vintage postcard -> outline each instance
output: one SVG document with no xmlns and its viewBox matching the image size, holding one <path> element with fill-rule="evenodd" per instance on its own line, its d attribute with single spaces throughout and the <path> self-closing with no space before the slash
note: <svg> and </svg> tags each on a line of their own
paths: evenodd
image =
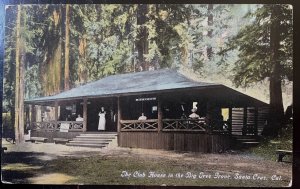
<svg viewBox="0 0 300 189">
<path fill-rule="evenodd" d="M 292 187 L 293 140 L 293 6 L 288 4 L 10 4 L 5 4 L 4 19 L 3 109 L 2 117 L 1 182 L 7 184 L 111 185 L 260 187 Z"/>
</svg>

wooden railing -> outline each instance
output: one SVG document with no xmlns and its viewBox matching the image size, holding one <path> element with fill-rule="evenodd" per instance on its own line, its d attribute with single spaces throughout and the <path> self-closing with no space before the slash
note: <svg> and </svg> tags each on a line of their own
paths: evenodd
<svg viewBox="0 0 300 189">
<path fill-rule="evenodd" d="M 60 131 L 61 128 L 60 128 L 62 124 L 68 125 L 68 131 L 83 131 L 83 121 L 47 121 L 43 122 L 32 122 L 31 124 L 31 128 L 32 130 L 47 131 L 51 132 L 56 131 Z"/>
<path fill-rule="evenodd" d="M 204 132 L 206 131 L 204 119 L 163 119 L 163 126 L 162 130 L 165 131 L 204 131 Z"/>
<path fill-rule="evenodd" d="M 158 120 L 156 119 L 149 119 L 147 120 L 120 120 L 121 126 L 121 131 L 158 131 Z"/>
<path fill-rule="evenodd" d="M 201 119 L 163 119 L 162 122 L 162 131 L 169 132 L 185 131 L 192 132 L 200 132 L 211 133 L 226 134 L 230 134 L 229 130 L 220 128 L 221 129 L 218 129 L 213 127 L 207 126 L 204 119 L 200 118 Z M 158 119 L 151 119 L 147 120 L 120 120 L 121 126 L 121 131 L 158 131 Z"/>
</svg>

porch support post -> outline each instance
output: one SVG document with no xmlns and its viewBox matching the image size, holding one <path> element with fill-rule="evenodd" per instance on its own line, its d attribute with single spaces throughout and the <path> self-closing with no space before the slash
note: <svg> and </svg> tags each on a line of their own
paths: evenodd
<svg viewBox="0 0 300 189">
<path fill-rule="evenodd" d="M 35 104 L 32 104 L 31 107 L 31 120 L 30 118 L 31 121 L 31 125 L 32 123 L 32 122 L 36 122 L 36 109 Z"/>
<path fill-rule="evenodd" d="M 258 134 L 258 107 L 255 107 L 254 118 L 254 130 L 255 128 L 254 135 L 257 136 Z"/>
<path fill-rule="evenodd" d="M 55 128 L 58 128 L 58 101 L 55 101 L 55 113 L 54 117 L 55 121 Z"/>
<path fill-rule="evenodd" d="M 243 122 L 242 135 L 246 135 L 247 133 L 247 107 L 244 107 L 243 110 Z"/>
<path fill-rule="evenodd" d="M 87 131 L 87 98 L 84 98 L 83 101 L 83 132 Z"/>
<path fill-rule="evenodd" d="M 229 123 L 228 127 L 229 125 L 228 131 L 229 129 L 230 134 L 232 134 L 232 107 L 229 107 L 229 120 L 228 125 Z"/>
<path fill-rule="evenodd" d="M 122 108 L 120 98 L 119 96 L 117 100 L 118 104 L 118 111 L 117 116 L 118 114 L 117 123 L 117 131 L 118 133 L 121 132 L 121 126 L 122 112 Z"/>
<path fill-rule="evenodd" d="M 157 106 L 158 114 L 158 132 L 161 132 L 162 130 L 163 125 L 162 118 L 162 114 L 161 103 L 161 99 L 162 98 L 158 97 L 158 102 Z"/>
</svg>

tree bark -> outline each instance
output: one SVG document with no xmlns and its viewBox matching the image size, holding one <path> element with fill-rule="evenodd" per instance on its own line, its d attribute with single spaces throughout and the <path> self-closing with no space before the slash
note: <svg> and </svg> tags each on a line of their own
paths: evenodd
<svg viewBox="0 0 300 189">
<path fill-rule="evenodd" d="M 208 25 L 209 27 L 213 26 L 213 4 L 209 4 L 208 7 Z M 209 44 L 207 47 L 207 55 L 209 60 L 211 60 L 213 54 L 213 50 L 211 45 Z M 208 32 L 208 34 L 207 34 L 209 38 L 212 38 L 213 29 L 209 29 Z"/>
<path fill-rule="evenodd" d="M 283 106 L 282 92 L 281 83 L 281 76 L 280 72 L 281 70 L 281 66 L 279 57 L 280 41 L 280 35 L 279 31 L 280 21 L 277 17 L 276 15 L 277 13 L 278 5 L 274 5 L 273 12 L 272 10 L 271 16 L 272 24 L 271 22 L 270 35 L 271 60 L 272 72 L 271 70 L 270 83 L 269 89 L 270 91 L 270 110 L 269 115 L 270 113 L 268 124 L 268 131 L 263 133 L 269 135 L 276 136 L 282 124 L 283 120 L 284 113 Z"/>
<path fill-rule="evenodd" d="M 137 36 L 136 46 L 138 53 L 137 61 L 139 68 L 140 66 L 142 70 L 146 70 L 147 69 L 147 65 L 145 61 L 144 54 L 147 54 L 148 52 L 148 35 L 147 28 L 144 26 L 142 26 L 146 23 L 147 19 L 146 15 L 148 11 L 148 5 L 146 4 L 139 4 L 137 8 L 137 25 L 140 26 L 140 29 Z"/>
<path fill-rule="evenodd" d="M 15 135 L 15 139 L 16 143 L 20 143 L 19 130 L 19 97 L 20 93 L 19 89 L 20 85 L 20 72 L 19 74 L 20 68 L 20 55 L 21 39 L 20 32 L 21 26 L 20 28 L 21 16 L 21 5 L 18 5 L 17 8 L 17 12 L 16 31 L 16 55 L 15 59 L 16 63 L 15 90 L 15 118 L 14 123 Z"/>
<path fill-rule="evenodd" d="M 25 90 L 24 83 L 24 79 L 25 61 L 25 55 L 24 48 L 22 51 L 20 65 L 20 79 L 19 83 L 20 87 L 19 94 L 19 129 L 19 138 L 20 142 L 24 142 L 24 129 L 25 125 L 24 120 L 25 120 L 24 115 L 25 110 L 24 109 L 24 88 Z"/>
<path fill-rule="evenodd" d="M 70 88 L 70 81 L 69 75 L 70 77 L 69 65 L 70 67 L 69 59 L 69 55 L 70 47 L 69 49 L 70 43 L 70 36 L 69 32 L 70 28 L 70 5 L 68 4 L 66 4 L 66 8 L 65 27 L 65 61 L 64 78 L 64 88 L 65 90 L 69 90 Z"/>
<path fill-rule="evenodd" d="M 21 37 L 21 14 L 22 12 L 21 5 L 18 5 L 17 8 L 16 32 L 16 66 L 15 97 L 15 118 L 14 122 L 15 134 L 15 139 L 16 143 L 19 143 L 24 141 L 24 73 L 25 65 L 24 67 L 25 58 L 24 43 Z"/>
</svg>

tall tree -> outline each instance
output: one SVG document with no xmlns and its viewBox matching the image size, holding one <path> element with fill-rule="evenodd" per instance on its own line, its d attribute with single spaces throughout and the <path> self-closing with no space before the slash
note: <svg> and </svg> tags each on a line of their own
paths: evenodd
<svg viewBox="0 0 300 189">
<path fill-rule="evenodd" d="M 21 20 L 22 10 L 21 5 L 18 5 L 17 8 L 16 32 L 16 46 L 15 63 L 16 67 L 15 82 L 15 121 L 14 125 L 15 131 L 15 139 L 18 144 L 24 140 L 24 86 L 24 40 L 21 36 Z"/>
<path fill-rule="evenodd" d="M 263 134 L 270 135 L 276 135 L 281 125 L 283 118 L 282 86 L 282 82 L 286 80 L 292 80 L 292 16 L 292 8 L 288 5 L 263 5 L 254 12 L 247 15 L 253 19 L 252 23 L 240 30 L 238 34 L 229 41 L 227 48 L 219 53 L 224 55 L 229 51 L 236 49 L 240 50 L 239 51 L 238 59 L 235 64 L 236 66 L 234 70 L 235 74 L 233 82 L 238 86 L 242 86 L 247 87 L 253 83 L 269 79 L 270 103 L 270 118 L 268 126 Z"/>
<path fill-rule="evenodd" d="M 213 22 L 213 4 L 208 4 L 207 19 L 207 24 L 209 29 L 207 35 L 210 39 L 213 37 L 213 28 L 212 30 Z M 213 55 L 213 50 L 211 44 L 208 44 L 207 49 L 207 55 L 208 59 L 211 59 Z"/>
<path fill-rule="evenodd" d="M 60 92 L 62 88 L 61 84 L 62 80 L 62 30 L 62 13 L 61 15 L 62 9 L 61 5 L 47 5 L 49 8 L 47 12 L 43 16 L 47 18 L 48 23 L 48 27 L 45 27 L 43 32 L 42 41 L 44 42 L 42 47 L 44 54 L 44 59 L 40 68 L 40 73 L 41 80 L 43 84 L 43 95 L 51 95 L 56 94 Z"/>
<path fill-rule="evenodd" d="M 70 88 L 70 70 L 69 66 L 70 62 L 69 60 L 70 44 L 70 33 L 69 35 L 70 27 L 70 5 L 68 4 L 66 4 L 65 17 L 65 56 L 64 79 L 64 90 L 69 90 Z"/>
<path fill-rule="evenodd" d="M 145 25 L 147 21 L 147 17 L 146 15 L 148 12 L 148 5 L 146 4 L 140 4 L 138 5 L 137 6 L 137 25 L 139 26 L 137 34 L 136 45 L 135 44 L 138 54 L 137 58 L 138 62 L 138 66 L 142 67 L 141 68 L 141 70 L 145 70 L 147 66 L 146 62 L 145 61 L 144 54 L 148 54 L 148 33 L 147 28 Z"/>
</svg>

